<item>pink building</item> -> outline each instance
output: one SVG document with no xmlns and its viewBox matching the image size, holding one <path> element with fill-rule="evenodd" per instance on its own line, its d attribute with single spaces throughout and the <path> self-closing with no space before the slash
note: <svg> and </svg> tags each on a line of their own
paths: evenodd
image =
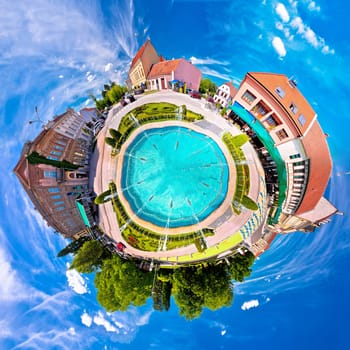
<svg viewBox="0 0 350 350">
<path fill-rule="evenodd" d="M 194 90 L 198 90 L 202 76 L 200 70 L 189 62 L 182 58 L 166 61 L 162 61 L 157 63 L 153 65 L 150 72 L 147 77 L 148 85 L 151 90 L 159 90 L 171 88 L 173 87 L 174 81 L 178 81 L 179 83 L 183 83 L 186 87 Z"/>
</svg>

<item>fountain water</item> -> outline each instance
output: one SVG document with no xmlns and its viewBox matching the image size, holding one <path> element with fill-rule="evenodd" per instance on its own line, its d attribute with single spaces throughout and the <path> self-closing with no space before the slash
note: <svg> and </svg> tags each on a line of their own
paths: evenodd
<svg viewBox="0 0 350 350">
<path fill-rule="evenodd" d="M 134 125 L 135 123 L 138 128 L 140 125 L 139 120 L 132 114 L 134 113 L 130 113 L 129 118 L 131 120 L 134 122 Z"/>
<path fill-rule="evenodd" d="M 176 118 L 178 120 L 183 120 L 183 107 L 184 106 L 180 105 L 177 113 Z"/>
</svg>

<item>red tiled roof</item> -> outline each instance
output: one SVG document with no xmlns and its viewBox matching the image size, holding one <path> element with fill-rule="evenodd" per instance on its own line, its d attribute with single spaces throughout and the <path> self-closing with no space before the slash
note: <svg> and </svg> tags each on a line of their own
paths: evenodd
<svg viewBox="0 0 350 350">
<path fill-rule="evenodd" d="M 293 87 L 290 82 L 287 76 L 282 74 L 268 73 L 257 73 L 251 72 L 247 74 L 258 82 L 269 91 L 286 111 L 293 121 L 302 135 L 306 131 L 309 126 L 314 118 L 316 114 L 310 105 L 298 89 L 297 87 Z M 277 93 L 276 90 L 277 86 L 284 90 L 285 95 L 282 99 Z M 294 103 L 298 108 L 297 114 L 293 114 L 290 109 L 291 103 Z M 304 125 L 301 125 L 298 120 L 298 116 L 302 113 L 306 120 Z"/>
<path fill-rule="evenodd" d="M 166 75 L 170 75 L 172 72 L 176 70 L 180 62 L 184 60 L 184 59 L 180 58 L 182 59 L 178 59 L 167 61 L 162 61 L 157 63 L 152 66 L 151 70 L 148 75 L 147 79 L 151 79 L 157 77 Z"/>
<path fill-rule="evenodd" d="M 331 158 L 325 136 L 317 120 L 316 120 L 311 127 L 305 136 L 301 139 L 308 158 L 310 159 L 309 164 L 309 175 L 307 187 L 302 202 L 297 211 L 296 214 L 300 214 L 314 209 L 323 195 L 328 183 L 330 177 L 332 166 Z"/>
<path fill-rule="evenodd" d="M 237 89 L 233 86 L 232 82 L 227 82 L 223 84 L 227 85 L 230 89 L 230 96 L 233 97 L 234 97 L 237 91 Z"/>
<path fill-rule="evenodd" d="M 135 64 L 138 60 L 139 59 L 141 58 L 144 52 L 146 47 L 150 42 L 149 38 L 141 47 L 134 57 L 131 63 L 130 68 L 131 69 Z"/>
</svg>

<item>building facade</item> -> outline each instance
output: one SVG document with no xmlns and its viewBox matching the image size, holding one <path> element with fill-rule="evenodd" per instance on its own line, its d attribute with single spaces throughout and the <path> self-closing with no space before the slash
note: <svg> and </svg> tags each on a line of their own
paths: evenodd
<svg viewBox="0 0 350 350">
<path fill-rule="evenodd" d="M 33 142 L 28 142 L 24 145 L 20 159 L 14 170 L 23 187 L 32 201 L 36 210 L 38 210 L 49 226 L 62 233 L 64 237 L 75 239 L 82 235 L 88 234 L 88 227 L 94 220 L 87 199 L 90 193 L 88 182 L 90 149 L 92 137 L 88 131 L 87 120 L 80 114 L 69 108 L 64 114 L 56 117 L 45 125 L 43 129 Z M 28 159 L 35 153 L 47 160 L 37 162 L 33 162 Z M 90 116 L 97 116 L 93 112 Z M 67 163 L 62 164 L 63 160 Z"/>
<path fill-rule="evenodd" d="M 147 77 L 153 65 L 160 61 L 160 57 L 149 39 L 142 46 L 137 53 L 133 59 L 130 66 L 128 74 L 128 78 L 126 83 L 129 89 L 135 88 L 146 87 L 146 83 Z"/>
<path fill-rule="evenodd" d="M 219 86 L 213 98 L 215 103 L 219 103 L 224 108 L 228 106 L 232 101 L 237 91 L 237 90 L 233 85 L 231 82 L 226 82 Z"/>
<path fill-rule="evenodd" d="M 175 81 L 176 82 L 181 83 L 184 87 L 195 90 L 198 90 L 202 76 L 200 70 L 190 62 L 186 61 L 187 60 L 180 58 L 182 59 L 177 59 L 165 61 L 162 61 L 153 65 L 147 77 L 148 85 L 150 90 L 162 90 L 172 88 Z"/>
<path fill-rule="evenodd" d="M 245 132 L 250 136 L 251 142 L 254 146 L 264 167 L 265 175 L 270 202 L 270 211 L 268 221 L 269 233 L 285 233 L 297 231 L 309 232 L 327 221 L 338 210 L 323 196 L 326 189 L 332 170 L 332 161 L 326 140 L 327 136 L 322 130 L 318 121 L 316 113 L 298 89 L 295 81 L 288 79 L 285 75 L 268 73 L 248 73 L 243 80 L 232 102 L 229 115 L 241 128 Z"/>
</svg>

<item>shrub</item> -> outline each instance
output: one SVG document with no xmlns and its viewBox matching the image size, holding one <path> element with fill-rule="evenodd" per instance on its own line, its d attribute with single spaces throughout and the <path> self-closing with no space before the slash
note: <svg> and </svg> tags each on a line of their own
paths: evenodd
<svg viewBox="0 0 350 350">
<path fill-rule="evenodd" d="M 250 210 L 255 211 L 258 209 L 258 206 L 254 200 L 253 200 L 249 197 L 245 195 L 244 195 L 242 199 L 242 205 L 246 208 Z"/>
</svg>

